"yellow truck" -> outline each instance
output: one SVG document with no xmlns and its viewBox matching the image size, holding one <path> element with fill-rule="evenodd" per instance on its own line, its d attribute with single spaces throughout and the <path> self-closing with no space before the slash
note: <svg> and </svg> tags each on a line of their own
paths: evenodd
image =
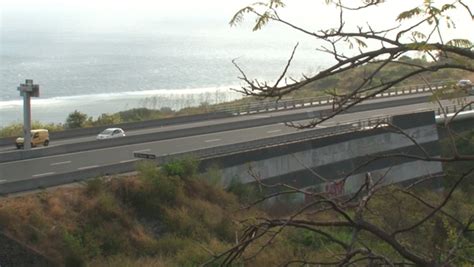
<svg viewBox="0 0 474 267">
<path fill-rule="evenodd" d="M 49 144 L 49 133 L 47 129 L 34 129 L 36 130 L 31 130 L 31 147 L 35 147 L 39 145 L 48 146 Z M 24 146 L 24 138 L 22 137 L 18 137 L 15 143 L 18 150 Z"/>
</svg>

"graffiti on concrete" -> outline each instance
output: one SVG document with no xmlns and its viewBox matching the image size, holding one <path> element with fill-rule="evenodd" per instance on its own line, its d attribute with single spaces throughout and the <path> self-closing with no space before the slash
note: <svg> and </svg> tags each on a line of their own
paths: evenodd
<svg viewBox="0 0 474 267">
<path fill-rule="evenodd" d="M 326 183 L 325 186 L 324 192 L 325 192 L 331 196 L 340 196 L 344 194 L 345 179 L 340 179 L 342 180 L 338 180 L 331 182 Z"/>
</svg>

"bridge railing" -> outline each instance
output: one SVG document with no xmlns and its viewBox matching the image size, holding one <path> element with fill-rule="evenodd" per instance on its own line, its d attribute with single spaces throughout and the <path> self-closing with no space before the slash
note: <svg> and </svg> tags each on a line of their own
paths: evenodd
<svg viewBox="0 0 474 267">
<path fill-rule="evenodd" d="M 443 115 L 444 113 L 449 114 L 456 113 L 461 109 L 462 109 L 464 105 L 459 103 L 457 104 L 456 104 L 445 106 L 442 108 L 438 107 L 436 111 L 436 115 Z M 463 111 L 472 111 L 474 108 L 474 104 L 472 103 L 468 103 L 470 104 L 466 106 Z"/>
<path fill-rule="evenodd" d="M 214 147 L 176 154 L 167 155 L 161 159 L 163 163 L 166 162 L 173 158 L 178 158 L 184 155 L 191 155 L 200 158 L 206 158 L 252 150 L 258 150 L 267 147 L 289 144 L 306 140 L 320 138 L 352 132 L 368 130 L 377 127 L 385 127 L 392 123 L 392 118 L 396 116 L 433 111 L 436 116 L 442 114 L 441 108 L 437 110 L 435 109 L 422 110 L 414 112 L 409 112 L 393 115 L 385 115 L 343 122 L 331 127 L 310 129 L 290 134 L 251 141 L 243 143 Z M 443 107 L 446 113 L 456 113 L 463 105 L 461 104 L 455 104 Z M 470 104 L 463 111 L 474 110 L 474 105 Z"/>
<path fill-rule="evenodd" d="M 272 100 L 254 101 L 243 104 L 222 104 L 209 107 L 206 113 L 153 120 L 146 121 L 132 122 L 78 129 L 55 132 L 50 133 L 51 137 L 56 140 L 59 139 L 77 137 L 96 134 L 104 129 L 108 127 L 119 127 L 126 130 L 131 130 L 169 125 L 224 118 L 238 115 L 242 115 L 283 110 L 295 109 L 307 107 L 330 105 L 333 103 L 333 98 L 326 96 L 319 97 L 292 99 L 283 99 L 279 101 Z M 404 87 L 396 88 L 392 88 L 390 92 L 375 95 L 375 98 L 384 98 L 402 95 L 419 94 L 430 91 L 430 87 L 434 90 L 440 89 L 454 83 L 452 80 L 433 83 L 428 87 L 422 84 L 416 84 Z M 16 137 L 12 137 L 0 138 L 0 146 L 13 145 Z"/>
<path fill-rule="evenodd" d="M 235 115 L 242 115 L 265 112 L 300 108 L 323 105 L 330 105 L 334 102 L 334 98 L 331 96 L 321 96 L 316 97 L 293 99 L 269 100 L 254 101 L 243 104 L 234 104 L 218 106 L 215 110 L 222 112 L 229 112 Z M 382 98 L 406 95 L 420 94 L 445 88 L 455 82 L 453 81 L 444 81 L 432 83 L 428 86 L 425 84 L 417 84 L 401 87 L 395 87 L 386 92 L 374 95 L 374 98 Z M 359 98 L 367 97 L 371 93 L 364 93 L 357 96 Z"/>
<path fill-rule="evenodd" d="M 306 140 L 338 135 L 350 132 L 367 130 L 376 127 L 374 126 L 384 127 L 384 124 L 391 121 L 392 116 L 380 116 L 354 121 L 349 121 L 333 127 L 321 128 L 305 130 L 291 134 L 273 137 L 241 143 L 221 146 L 180 153 L 157 156 L 155 162 L 159 164 L 187 155 L 191 155 L 202 159 L 221 156 L 241 152 L 255 150 L 273 146 L 287 145 Z M 84 170 L 55 174 L 39 178 L 22 180 L 0 184 L 0 195 L 16 192 L 30 190 L 37 188 L 42 188 L 80 181 L 88 178 L 130 172 L 135 170 L 136 162 L 126 162 L 97 167 Z M 450 110 L 460 109 L 461 105 L 454 105 L 447 108 Z M 473 105 L 469 105 L 468 109 L 473 111 Z"/>
<path fill-rule="evenodd" d="M 377 126 L 382 127 L 389 122 L 392 116 L 380 116 L 360 120 L 348 121 L 337 125 L 324 128 L 317 128 L 302 130 L 294 133 L 254 140 L 242 143 L 226 145 L 202 149 L 174 154 L 170 154 L 163 156 L 157 158 L 159 163 L 164 163 L 176 158 L 180 158 L 186 156 L 190 156 L 202 159 L 247 151 L 258 150 L 268 147 L 285 145 L 315 139 L 338 135 L 346 133 L 371 129 Z"/>
</svg>

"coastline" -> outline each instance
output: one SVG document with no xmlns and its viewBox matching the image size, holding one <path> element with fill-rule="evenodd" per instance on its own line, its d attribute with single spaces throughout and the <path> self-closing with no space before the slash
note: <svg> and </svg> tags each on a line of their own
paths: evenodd
<svg viewBox="0 0 474 267">
<path fill-rule="evenodd" d="M 189 107 L 196 107 L 204 103 L 211 104 L 215 104 L 237 100 L 242 98 L 242 94 L 229 90 L 231 86 L 225 87 L 194 89 L 170 90 L 155 90 L 124 92 L 119 92 L 110 94 L 83 95 L 67 97 L 43 98 L 32 98 L 32 121 L 39 121 L 43 123 L 64 123 L 69 113 L 77 110 L 95 118 L 104 113 L 113 113 L 138 108 L 158 109 L 166 107 L 176 111 Z M 0 102 L 0 128 L 16 123 L 22 123 L 22 100 L 13 100 Z"/>
</svg>

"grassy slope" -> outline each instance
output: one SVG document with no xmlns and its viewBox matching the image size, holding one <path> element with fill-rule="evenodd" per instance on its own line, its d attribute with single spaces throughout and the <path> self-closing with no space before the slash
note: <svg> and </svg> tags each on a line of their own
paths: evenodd
<svg viewBox="0 0 474 267">
<path fill-rule="evenodd" d="M 197 163 L 189 159 L 171 163 L 158 169 L 151 165 L 138 166 L 139 175 L 115 179 L 94 179 L 79 187 L 68 187 L 0 200 L 0 228 L 61 264 L 68 266 L 196 266 L 212 258 L 212 254 L 222 252 L 232 246 L 246 224 L 255 222 L 257 217 L 270 216 L 256 209 L 241 209 L 241 204 L 253 201 L 260 194 L 237 184 L 231 186 L 231 193 L 222 189 L 216 181 L 220 180 L 219 170 L 212 170 L 205 174 L 197 174 Z M 292 259 L 301 258 L 320 260 L 334 260 L 334 253 L 342 252 L 338 247 L 316 234 L 306 230 L 286 229 L 261 254 L 247 262 L 244 266 L 275 266 Z M 412 225 L 431 210 L 399 191 L 397 187 L 389 188 L 372 197 L 370 209 L 365 216 L 373 223 L 390 232 L 402 226 Z M 459 231 L 458 224 L 436 215 L 415 231 L 399 236 L 400 240 L 421 254 L 437 257 L 439 252 L 459 241 L 455 234 Z M 444 210 L 466 223 L 474 211 L 474 203 L 471 196 L 474 189 L 473 175 L 461 185 L 461 192 L 457 192 Z M 397 258 L 397 254 L 389 247 L 381 243 L 365 232 L 362 237 L 377 253 Z M 450 175 L 446 178 L 448 188 L 457 175 L 473 165 L 466 164 L 445 167 Z M 472 154 L 473 131 L 462 136 L 463 142 L 459 148 L 461 153 Z M 459 250 L 459 255 L 473 255 L 474 234 L 464 236 L 463 242 L 468 245 Z M 425 196 L 432 203 L 441 203 L 444 192 L 431 192 L 422 190 L 415 193 Z M 296 210 L 295 206 L 288 205 L 284 211 L 278 202 L 271 216 L 283 216 Z M 351 231 L 342 229 L 328 229 L 341 240 L 350 241 Z M 311 219 L 321 221 L 338 219 L 334 213 L 324 212 Z M 271 237 L 267 235 L 250 247 L 245 255 L 250 256 L 260 245 Z"/>
<path fill-rule="evenodd" d="M 241 210 L 239 200 L 235 195 L 224 190 L 214 183 L 216 172 L 210 172 L 201 176 L 196 174 L 196 164 L 189 160 L 168 165 L 160 169 L 147 165 L 139 166 L 139 175 L 115 179 L 94 179 L 82 186 L 68 187 L 4 199 L 0 203 L 0 228 L 62 265 L 71 266 L 193 266 L 198 265 L 212 258 L 213 253 L 221 252 L 230 247 L 235 241 L 237 231 L 244 225 L 237 222 L 243 218 L 250 219 L 263 213 L 256 210 Z M 264 263 L 277 263 L 296 256 L 295 251 L 287 241 L 263 253 L 261 257 L 252 260 L 247 266 L 260 266 Z M 241 189 L 240 196 L 246 195 Z"/>
</svg>

